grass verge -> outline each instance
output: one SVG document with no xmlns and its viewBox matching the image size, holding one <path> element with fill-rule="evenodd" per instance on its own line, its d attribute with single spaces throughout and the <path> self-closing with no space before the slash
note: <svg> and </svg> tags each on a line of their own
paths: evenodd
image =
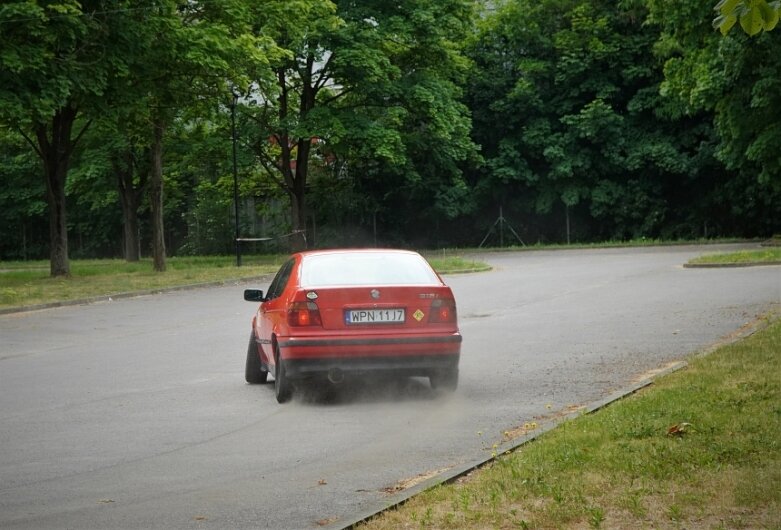
<svg viewBox="0 0 781 530">
<path fill-rule="evenodd" d="M 0 262 L 0 308 L 15 307 L 116 295 L 122 293 L 145 291 L 187 285 L 253 277 L 275 272 L 283 260 L 283 256 L 252 256 L 245 259 L 242 267 L 235 267 L 235 257 L 177 257 L 167 259 L 167 270 L 162 273 L 153 272 L 151 260 L 130 263 L 120 260 L 71 260 L 71 276 L 67 278 L 50 278 L 48 261 L 24 262 Z"/>
<path fill-rule="evenodd" d="M 0 262 L 0 309 L 85 299 L 168 288 L 186 285 L 250 278 L 275 273 L 285 258 L 282 254 L 267 256 L 243 256 L 242 267 L 235 267 L 235 258 L 228 256 L 196 257 L 176 257 L 167 259 L 167 270 L 163 273 L 154 273 L 150 259 L 132 263 L 121 260 L 71 260 L 71 278 L 50 278 L 48 261 L 20 262 Z M 458 256 L 440 256 L 430 258 L 431 265 L 439 272 L 444 274 L 457 272 L 487 270 L 487 265 L 466 260 Z"/>
<path fill-rule="evenodd" d="M 514 452 L 502 455 L 484 468 L 452 484 L 438 486 L 358 527 L 364 530 L 411 528 L 458 528 L 481 529 L 538 528 L 585 528 L 781 528 L 781 383 L 781 319 L 748 338 L 692 360 L 687 368 L 665 377 L 644 390 L 595 413 L 570 420 Z"/>
<path fill-rule="evenodd" d="M 549 250 L 596 249 L 611 248 L 653 247 L 664 246 L 707 245 L 738 243 L 746 243 L 748 240 L 731 238 L 709 239 L 702 238 L 696 239 L 683 239 L 677 240 L 645 238 L 626 240 L 608 240 L 597 242 L 547 243 L 543 242 L 537 242 L 521 245 L 511 241 L 509 246 L 500 247 L 488 246 L 468 249 L 470 254 L 475 254 L 483 252 L 503 252 Z M 467 249 L 455 249 L 454 252 L 463 252 Z M 440 252 L 448 252 L 447 248 Z"/>
<path fill-rule="evenodd" d="M 751 264 L 774 263 L 781 263 L 781 247 L 769 247 L 761 249 L 741 251 L 700 256 L 689 261 L 689 265 L 732 265 L 737 264 L 742 265 Z"/>
<path fill-rule="evenodd" d="M 491 269 L 491 267 L 485 263 L 465 259 L 456 255 L 454 256 L 436 257 L 430 256 L 426 256 L 426 258 L 434 269 L 441 274 L 453 274 L 471 272 L 483 272 Z"/>
</svg>

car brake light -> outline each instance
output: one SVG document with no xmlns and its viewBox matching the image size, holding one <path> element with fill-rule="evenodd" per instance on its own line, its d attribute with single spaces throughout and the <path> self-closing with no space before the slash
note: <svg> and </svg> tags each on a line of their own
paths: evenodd
<svg viewBox="0 0 781 530">
<path fill-rule="evenodd" d="M 306 302 L 294 302 L 289 306 L 287 314 L 289 326 L 322 326 L 321 316 L 317 305 L 311 301 Z"/>
<path fill-rule="evenodd" d="M 456 322 L 457 315 L 455 301 L 451 299 L 436 299 L 432 301 L 431 311 L 429 321 L 431 323 L 449 323 Z"/>
</svg>

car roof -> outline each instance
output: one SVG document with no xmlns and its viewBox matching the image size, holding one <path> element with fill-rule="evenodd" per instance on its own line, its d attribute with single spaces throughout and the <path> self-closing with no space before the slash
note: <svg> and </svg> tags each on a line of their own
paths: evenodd
<svg viewBox="0 0 781 530">
<path fill-rule="evenodd" d="M 299 280 L 299 286 L 308 287 L 375 285 L 443 285 L 442 279 L 419 253 L 405 250 L 365 248 L 363 249 L 337 249 L 306 251 L 297 254 L 302 264 Z"/>
<path fill-rule="evenodd" d="M 421 255 L 417 252 L 403 249 L 385 248 L 370 248 L 338 248 L 328 249 L 308 250 L 295 253 L 303 257 L 317 255 L 340 254 L 350 254 L 377 253 L 400 254 L 404 254 Z"/>
</svg>

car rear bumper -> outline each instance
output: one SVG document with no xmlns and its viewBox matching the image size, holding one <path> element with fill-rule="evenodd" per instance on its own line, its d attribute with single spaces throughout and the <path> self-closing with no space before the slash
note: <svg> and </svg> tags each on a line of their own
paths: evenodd
<svg viewBox="0 0 781 530">
<path fill-rule="evenodd" d="M 372 337 L 350 338 L 337 337 L 321 338 L 288 338 L 279 340 L 281 358 L 290 377 L 304 377 L 332 373 L 336 370 L 346 373 L 391 372 L 410 376 L 419 375 L 424 376 L 436 371 L 453 369 L 458 367 L 462 337 L 459 333 L 444 335 L 430 335 L 407 337 Z"/>
<path fill-rule="evenodd" d="M 435 356 L 410 356 L 381 358 L 383 357 L 316 359 L 296 359 L 283 361 L 287 376 L 293 378 L 303 378 L 317 376 L 325 376 L 332 377 L 334 373 L 349 375 L 384 373 L 407 376 L 426 376 L 439 371 L 457 369 L 460 355 L 437 355 Z"/>
</svg>

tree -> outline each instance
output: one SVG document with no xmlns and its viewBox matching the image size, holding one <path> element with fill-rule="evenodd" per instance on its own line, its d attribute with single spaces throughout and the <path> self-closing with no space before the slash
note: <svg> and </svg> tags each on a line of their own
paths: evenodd
<svg viewBox="0 0 781 530">
<path fill-rule="evenodd" d="M 408 1 L 399 6 L 382 4 L 371 11 L 376 38 L 392 43 L 386 55 L 395 72 L 391 77 L 368 83 L 346 95 L 336 107 L 341 124 L 349 124 L 353 135 L 339 135 L 330 141 L 328 147 L 339 158 L 348 161 L 348 166 L 373 218 L 388 238 L 397 239 L 402 244 L 432 244 L 450 236 L 448 228 L 456 218 L 472 211 L 474 204 L 463 170 L 479 162 L 478 147 L 469 136 L 472 124 L 469 110 L 463 102 L 463 88 L 469 74 L 469 60 L 463 55 L 464 45 L 473 28 L 475 14 L 472 2 L 452 1 Z M 365 18 L 367 12 L 356 9 L 342 12 L 346 21 L 357 23 Z"/>
<path fill-rule="evenodd" d="M 137 53 L 130 67 L 132 82 L 125 88 L 132 98 L 123 98 L 124 113 L 119 117 L 128 117 L 133 113 L 136 130 L 146 129 L 145 144 L 149 156 L 146 183 L 151 215 L 153 267 L 158 272 L 166 269 L 166 249 L 164 232 L 164 139 L 168 130 L 187 108 L 215 107 L 228 98 L 230 85 L 247 86 L 249 72 L 268 65 L 266 55 L 276 49 L 268 37 L 251 35 L 249 22 L 249 10 L 255 3 L 242 0 L 231 0 L 223 2 L 190 2 L 183 4 L 175 0 L 156 3 L 141 15 L 136 38 Z M 124 187 L 130 195 L 133 191 L 125 182 Z M 132 194 L 123 199 L 130 203 Z"/>
<path fill-rule="evenodd" d="M 321 132 L 310 115 L 318 104 L 318 96 L 332 81 L 330 74 L 333 52 L 324 47 L 329 37 L 342 23 L 335 13 L 335 7 L 329 0 L 262 3 L 255 13 L 256 31 L 271 35 L 285 52 L 270 63 L 272 76 L 261 70 L 256 72 L 257 95 L 251 95 L 249 101 L 258 105 L 255 113 L 246 112 L 259 125 L 253 144 L 253 151 L 269 177 L 289 195 L 294 248 L 306 247 L 304 231 L 306 226 L 306 189 L 312 148 Z"/>
<path fill-rule="evenodd" d="M 111 2 L 111 13 L 106 8 L 108 3 L 98 0 L 79 2 L 71 0 L 34 3 L 23 1 L 5 3 L 0 8 L 0 24 L 3 36 L 0 46 L 0 120 L 22 135 L 42 161 L 49 217 L 51 276 L 66 276 L 70 274 L 65 196 L 65 188 L 70 162 L 75 148 L 91 123 L 90 113 L 106 95 L 110 82 L 121 80 L 125 72 L 126 52 L 116 34 L 122 26 L 116 14 L 127 10 L 131 4 L 124 2 Z"/>
<path fill-rule="evenodd" d="M 40 176 L 40 159 L 30 150 L 29 146 L 21 136 L 14 132 L 0 129 L 0 183 L 0 259 L 36 259 L 47 255 L 43 244 L 46 239 L 48 228 L 45 220 L 46 208 L 44 184 Z"/>
<path fill-rule="evenodd" d="M 52 276 L 69 274 L 67 225 L 65 211 L 65 185 L 74 149 L 97 116 L 134 117 L 135 123 L 145 123 L 146 141 L 150 153 L 148 186 L 152 218 L 154 266 L 156 270 L 165 270 L 165 244 L 163 236 L 163 144 L 165 131 L 184 107 L 201 97 L 218 104 L 225 99 L 229 82 L 245 87 L 248 82 L 246 72 L 264 63 L 266 51 L 274 47 L 267 37 L 251 35 L 245 14 L 256 3 L 245 0 L 228 0 L 224 2 L 181 2 L 173 0 L 133 2 L 61 0 L 35 3 L 20 1 L 2 4 L 0 14 L 3 36 L 0 53 L 0 119 L 24 136 L 43 162 L 50 215 Z"/>
<path fill-rule="evenodd" d="M 698 127 L 684 128 L 670 122 L 670 111 L 658 95 L 661 63 L 648 52 L 658 35 L 653 29 L 644 27 L 645 11 L 640 2 L 623 2 L 618 9 L 614 3 L 598 1 L 545 0 L 508 3 L 484 19 L 469 52 L 476 65 L 469 90 L 475 125 L 474 137 L 482 147 L 487 162 L 476 186 L 493 214 L 498 203 L 506 206 L 505 212 L 524 215 L 531 237 L 571 239 L 574 226 L 575 238 L 657 237 L 677 212 L 669 196 L 695 177 L 692 158 L 702 132 Z M 551 229 L 551 216 L 555 216 L 557 229 Z"/>
<path fill-rule="evenodd" d="M 126 261 L 135 262 L 140 260 L 139 222 L 138 213 L 145 190 L 148 171 L 143 168 L 150 157 L 146 151 L 129 142 L 124 145 L 116 146 L 110 155 L 112 169 L 116 179 L 123 219 L 123 255 Z"/>
<path fill-rule="evenodd" d="M 455 84 L 457 64 L 462 61 L 454 43 L 463 36 L 471 18 L 470 2 L 464 1 L 410 0 L 393 4 L 370 2 L 290 2 L 275 7 L 285 12 L 272 18 L 283 25 L 265 24 L 263 31 L 273 36 L 288 53 L 272 64 L 275 74 L 274 80 L 258 80 L 259 95 L 249 98 L 257 103 L 254 119 L 259 126 L 253 150 L 267 173 L 290 197 L 293 234 L 304 234 L 309 210 L 306 199 L 312 163 L 341 167 L 341 175 L 377 164 L 395 167 L 397 176 L 406 172 L 411 179 L 433 182 L 435 175 L 422 175 L 416 171 L 426 159 L 439 156 L 450 175 L 444 179 L 458 179 L 460 172 L 454 164 L 475 148 L 468 138 L 468 111 L 457 103 L 459 92 Z M 305 246 L 305 241 L 299 237 L 295 246 Z"/>
<path fill-rule="evenodd" d="M 781 42 L 775 34 L 765 33 L 752 38 L 740 33 L 721 37 L 713 32 L 706 20 L 691 18 L 691 10 L 702 9 L 708 4 L 704 1 L 685 5 L 669 0 L 650 0 L 650 22 L 661 27 L 661 36 L 656 48 L 664 60 L 665 83 L 661 87 L 668 100 L 679 106 L 682 115 L 691 116 L 697 113 L 711 113 L 717 135 L 714 155 L 730 174 L 716 199 L 734 227 L 733 231 L 745 235 L 766 235 L 781 228 L 781 162 L 778 155 L 781 149 Z"/>
</svg>

